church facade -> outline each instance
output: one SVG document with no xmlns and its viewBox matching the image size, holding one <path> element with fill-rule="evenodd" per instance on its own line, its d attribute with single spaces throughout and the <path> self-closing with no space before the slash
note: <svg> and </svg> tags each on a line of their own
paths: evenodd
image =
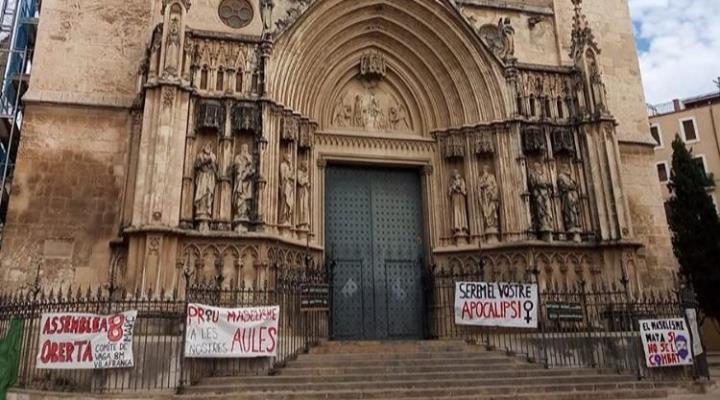
<svg viewBox="0 0 720 400">
<path fill-rule="evenodd" d="M 42 281 L 50 285 L 97 284 L 111 279 L 130 290 L 181 288 L 186 270 L 205 278 L 221 277 L 224 285 L 263 285 L 275 264 L 303 266 L 308 255 L 318 263 L 333 260 L 347 310 L 366 305 L 353 299 L 368 288 L 384 288 L 403 298 L 419 295 L 424 266 L 457 271 L 481 268 L 486 279 L 513 280 L 538 267 L 542 281 L 568 282 L 628 276 L 635 288 L 658 286 L 670 281 L 675 266 L 654 168 L 653 154 L 627 2 L 568 0 L 154 0 L 98 1 L 44 0 L 31 86 L 25 97 L 24 128 L 4 238 L 0 276 L 10 287 L 31 283 L 40 264 Z"/>
</svg>

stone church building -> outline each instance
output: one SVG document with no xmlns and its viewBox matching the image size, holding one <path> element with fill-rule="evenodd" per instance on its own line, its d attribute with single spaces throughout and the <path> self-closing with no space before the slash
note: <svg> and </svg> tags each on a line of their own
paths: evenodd
<svg viewBox="0 0 720 400">
<path fill-rule="evenodd" d="M 627 1 L 617 0 L 44 0 L 30 87 L 26 95 L 22 137 L 1 254 L 0 279 L 10 288 L 32 282 L 39 264 L 45 285 L 98 284 L 112 279 L 128 289 L 158 290 L 182 286 L 185 269 L 207 278 L 222 276 L 224 284 L 262 285 L 272 264 L 303 266 L 307 254 L 317 262 L 335 261 L 336 282 L 348 298 L 375 286 L 410 295 L 418 290 L 426 265 L 458 271 L 482 268 L 486 279 L 518 279 L 537 267 L 544 282 L 619 278 L 625 271 L 636 288 L 668 283 L 675 267 L 653 160 L 653 153 Z"/>
</svg>

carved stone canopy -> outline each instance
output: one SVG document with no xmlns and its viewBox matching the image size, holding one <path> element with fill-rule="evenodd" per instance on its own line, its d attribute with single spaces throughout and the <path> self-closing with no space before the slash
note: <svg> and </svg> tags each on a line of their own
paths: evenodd
<svg viewBox="0 0 720 400">
<path fill-rule="evenodd" d="M 185 11 L 189 11 L 191 7 L 191 0 L 163 0 L 162 5 L 162 13 L 164 14 L 167 8 L 170 4 L 177 3 L 181 4 L 185 7 Z"/>
<path fill-rule="evenodd" d="M 291 114 L 288 114 L 283 117 L 282 121 L 281 138 L 286 141 L 293 142 L 297 140 L 299 131 L 299 122 L 297 117 Z"/>
<path fill-rule="evenodd" d="M 451 133 L 445 138 L 444 143 L 444 155 L 446 159 L 452 159 L 459 158 L 461 159 L 465 157 L 465 137 L 460 133 Z"/>
<path fill-rule="evenodd" d="M 300 124 L 299 134 L 298 145 L 301 149 L 310 149 L 313 147 L 314 139 L 316 128 L 316 124 L 306 120 L 302 120 Z"/>
<path fill-rule="evenodd" d="M 260 111 L 258 105 L 252 102 L 237 102 L 232 110 L 232 124 L 233 132 L 237 133 L 248 132 L 255 134 L 261 134 Z"/>
<path fill-rule="evenodd" d="M 482 130 L 477 132 L 475 138 L 475 154 L 478 156 L 486 156 L 495 154 L 495 149 L 492 132 L 488 130 Z"/>
<path fill-rule="evenodd" d="M 378 80 L 385 77 L 387 70 L 386 62 L 383 54 L 378 51 L 371 51 L 362 56 L 360 64 L 360 76 L 369 80 Z"/>
<path fill-rule="evenodd" d="M 552 138 L 553 150 L 554 154 L 558 155 L 560 154 L 573 155 L 576 153 L 575 148 L 575 141 L 573 133 L 571 129 L 567 128 L 558 128 L 553 131 Z"/>
<path fill-rule="evenodd" d="M 211 129 L 220 132 L 223 130 L 225 122 L 225 108 L 221 102 L 214 100 L 199 100 L 197 107 L 197 114 L 196 129 Z"/>
<path fill-rule="evenodd" d="M 522 131 L 522 136 L 523 150 L 526 155 L 535 154 L 541 154 L 546 151 L 546 140 L 544 132 L 542 128 L 538 126 L 525 126 Z"/>
</svg>

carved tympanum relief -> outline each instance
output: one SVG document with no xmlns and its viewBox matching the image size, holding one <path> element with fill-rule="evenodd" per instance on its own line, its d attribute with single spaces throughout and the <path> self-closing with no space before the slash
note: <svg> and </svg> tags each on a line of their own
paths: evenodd
<svg viewBox="0 0 720 400">
<path fill-rule="evenodd" d="M 339 97 L 333 104 L 330 125 L 335 128 L 374 131 L 413 131 L 413 125 L 407 104 L 402 100 L 402 96 L 389 84 L 385 80 L 388 73 L 388 66 L 382 53 L 378 51 L 370 51 L 362 56 L 359 65 L 359 72 L 356 78 L 352 80 L 343 88 Z"/>
<path fill-rule="evenodd" d="M 382 84 L 375 88 L 366 88 L 359 85 L 351 85 L 334 105 L 331 126 L 336 128 L 355 129 L 373 131 L 412 131 L 412 125 L 406 104 L 399 101 L 397 97 L 385 90 Z"/>
</svg>

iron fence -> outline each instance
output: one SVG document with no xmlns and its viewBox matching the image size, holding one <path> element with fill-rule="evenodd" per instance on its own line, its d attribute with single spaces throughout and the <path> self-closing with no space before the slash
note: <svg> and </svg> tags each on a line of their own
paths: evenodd
<svg viewBox="0 0 720 400">
<path fill-rule="evenodd" d="M 112 289 L 81 290 L 70 288 L 61 291 L 36 289 L 9 295 L 0 295 L 0 338 L 6 334 L 13 319 L 20 319 L 23 323 L 19 372 L 17 388 L 77 392 L 112 393 L 140 391 L 175 391 L 210 376 L 239 376 L 263 374 L 283 364 L 327 336 L 327 311 L 322 309 L 301 309 L 302 288 L 306 285 L 325 281 L 326 277 L 321 268 L 296 268 L 273 266 L 267 280 L 250 283 L 230 281 L 226 282 L 219 278 L 208 281 L 188 281 L 183 292 L 130 292 Z M 86 313 L 110 315 L 129 310 L 138 310 L 133 338 L 134 368 L 103 370 L 52 370 L 36 369 L 39 345 L 42 313 Z M 190 302 L 229 308 L 280 305 L 278 356 L 268 359 L 224 360 L 189 359 L 184 357 L 184 343 L 187 313 L 187 306 Z"/>
<path fill-rule="evenodd" d="M 627 279 L 611 283 L 596 282 L 589 284 L 583 281 L 575 283 L 539 282 L 538 311 L 538 329 L 528 329 L 460 326 L 456 324 L 454 307 L 456 282 L 485 282 L 483 268 L 479 266 L 473 270 L 460 272 L 432 267 L 428 274 L 428 330 L 430 338 L 455 338 L 523 357 L 531 362 L 541 363 L 548 368 L 569 367 L 586 367 L 617 371 L 632 371 L 640 378 L 662 378 L 668 372 L 646 368 L 640 333 L 639 321 L 643 319 L 672 318 L 684 318 L 684 303 L 680 287 L 642 293 L 632 290 Z M 539 271 L 530 273 L 517 283 L 538 283 Z M 684 368 L 679 375 L 695 375 L 693 368 Z M 677 369 L 669 374 L 677 376 Z"/>
</svg>

